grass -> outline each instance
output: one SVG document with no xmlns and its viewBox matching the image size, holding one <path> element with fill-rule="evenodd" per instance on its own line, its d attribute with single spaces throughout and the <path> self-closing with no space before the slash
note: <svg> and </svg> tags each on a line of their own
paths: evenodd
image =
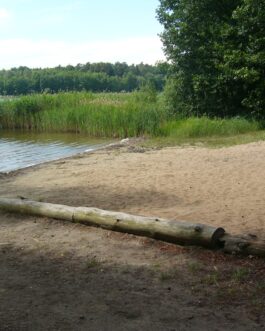
<svg viewBox="0 0 265 331">
<path fill-rule="evenodd" d="M 250 273 L 249 269 L 248 269 L 244 267 L 239 267 L 241 268 L 236 268 L 232 273 L 231 279 L 235 281 L 236 282 L 241 282 L 248 278 L 248 277 Z"/>
<path fill-rule="evenodd" d="M 262 129 L 262 126 L 259 122 L 247 120 L 243 118 L 219 119 L 218 118 L 212 119 L 205 117 L 198 118 L 194 117 L 177 120 L 172 120 L 164 123 L 161 127 L 161 132 L 160 136 L 153 137 L 143 144 L 149 147 L 161 147 L 165 146 L 188 145 L 200 146 L 201 145 L 209 147 L 218 147 L 229 146 L 248 143 L 256 141 L 265 140 L 265 130 Z"/>
<path fill-rule="evenodd" d="M 221 119 L 210 119 L 206 117 L 196 117 L 177 119 L 168 116 L 158 98 L 151 96 L 146 92 L 141 91 L 132 93 L 108 93 L 70 92 L 66 93 L 34 95 L 5 99 L 0 104 L 0 129 L 18 130 L 40 132 L 71 132 L 82 133 L 94 137 L 104 137 L 119 138 L 141 136 L 146 136 L 150 138 L 146 144 L 153 146 L 169 146 L 187 144 L 195 145 L 202 144 L 217 147 L 251 142 L 265 139 L 265 131 L 261 129 L 260 123 L 241 118 Z"/>
<path fill-rule="evenodd" d="M 11 129 L 28 130 L 40 132 L 73 132 L 84 133 L 94 137 L 126 137 L 139 136 L 145 134 L 156 135 L 164 116 L 163 112 L 159 111 L 155 102 L 148 103 L 144 101 L 143 95 L 139 93 L 112 93 L 108 94 L 76 93 L 60 93 L 56 95 L 37 95 L 27 96 L 12 100 L 8 100 L 0 104 L 0 127 L 3 129 Z"/>
<path fill-rule="evenodd" d="M 203 269 L 203 265 L 200 263 L 196 261 L 192 261 L 190 262 L 189 262 L 187 266 L 188 266 L 188 271 L 189 269 L 190 273 L 195 274 L 202 270 Z"/>
<path fill-rule="evenodd" d="M 191 117 L 187 119 L 182 119 L 174 121 L 170 121 L 164 124 L 161 128 L 161 134 L 165 136 L 169 136 L 177 138 L 195 138 L 199 137 L 228 136 L 239 134 L 242 134 L 247 132 L 256 131 L 260 129 L 259 123 L 241 118 L 223 119 L 210 119 L 206 117 L 196 118 L 198 117 Z"/>
<path fill-rule="evenodd" d="M 101 264 L 101 262 L 95 257 L 91 258 L 91 259 L 87 261 L 86 266 L 86 268 L 90 269 L 92 268 L 96 268 L 100 266 Z"/>
<path fill-rule="evenodd" d="M 162 146 L 170 146 L 187 144 L 192 145 L 205 145 L 214 147 L 223 146 L 227 146 L 261 140 L 265 140 L 265 131 L 261 129 L 261 124 L 255 121 L 250 121 L 243 118 L 219 119 L 210 119 L 206 117 L 198 118 L 194 117 L 166 122 L 161 128 L 161 135 L 150 140 L 147 144 L 159 147 Z"/>
<path fill-rule="evenodd" d="M 235 145 L 245 144 L 258 141 L 265 141 L 265 130 L 260 130 L 258 131 L 249 132 L 247 133 L 224 137 L 225 136 L 217 136 L 189 138 L 178 137 L 178 138 L 170 136 L 166 137 L 160 136 L 152 137 L 144 142 L 142 146 L 147 147 L 159 148 L 167 146 L 169 147 L 174 146 L 187 146 L 185 145 L 194 146 L 203 146 L 211 148 L 229 147 Z"/>
</svg>

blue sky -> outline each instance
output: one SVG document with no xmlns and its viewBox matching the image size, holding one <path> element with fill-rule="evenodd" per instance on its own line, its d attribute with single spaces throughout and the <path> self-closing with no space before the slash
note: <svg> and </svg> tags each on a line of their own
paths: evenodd
<svg viewBox="0 0 265 331">
<path fill-rule="evenodd" d="M 162 45 L 158 36 L 162 29 L 156 18 L 155 11 L 159 4 L 159 0 L 44 0 L 0 0 L 0 68 L 8 68 L 23 65 L 31 67 L 47 67 L 51 66 L 104 61 L 109 62 L 124 61 L 130 63 L 153 63 L 164 58 L 162 50 Z"/>
</svg>

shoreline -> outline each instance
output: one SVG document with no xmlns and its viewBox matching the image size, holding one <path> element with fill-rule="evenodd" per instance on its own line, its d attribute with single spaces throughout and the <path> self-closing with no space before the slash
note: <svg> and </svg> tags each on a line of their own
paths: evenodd
<svg viewBox="0 0 265 331">
<path fill-rule="evenodd" d="M 243 258 L 197 247 L 180 246 L 146 238 L 49 218 L 16 214 L 0 211 L 0 293 L 0 323 L 6 330 L 27 329 L 42 330 L 46 329 L 83 330 L 127 330 L 128 326 L 135 330 L 172 330 L 179 328 L 185 330 L 212 329 L 216 328 L 216 317 L 220 329 L 263 330 L 265 321 L 263 296 L 265 263 L 264 259 L 251 256 Z M 265 160 L 265 142 L 213 150 L 200 147 L 174 147 L 158 149 L 145 149 L 135 145 L 116 146 L 21 170 L 0 180 L 0 196 L 13 197 L 22 196 L 33 200 L 77 206 L 87 206 L 148 216 L 158 216 L 166 218 L 222 225 L 230 233 L 251 233 L 265 238 L 264 202 L 265 196 L 264 168 Z"/>
<path fill-rule="evenodd" d="M 265 202 L 265 179 L 262 175 L 259 179 L 255 174 L 264 172 L 265 156 L 265 142 L 254 143 L 215 150 L 202 147 L 170 147 L 158 149 L 140 148 L 135 140 L 126 140 L 111 144 L 95 150 L 21 169 L 0 176 L 1 183 L 0 196 L 15 197 L 19 195 L 35 200 L 77 206 L 87 206 L 116 211 L 121 211 L 138 215 L 151 216 L 195 222 L 224 227 L 228 232 L 238 233 L 265 234 L 265 223 L 263 209 Z"/>
<path fill-rule="evenodd" d="M 126 138 L 120 140 L 116 142 L 112 142 L 107 144 L 103 144 L 97 148 L 76 153 L 68 156 L 60 157 L 56 159 L 46 161 L 39 163 L 29 165 L 22 168 L 11 170 L 7 172 L 1 172 L 0 170 L 0 179 L 3 178 L 8 177 L 12 177 L 30 169 L 34 169 L 40 167 L 51 164 L 58 161 L 64 161 L 84 156 L 88 154 L 92 154 L 102 150 L 110 150 L 125 147 L 138 145 L 137 144 L 138 141 L 142 141 L 142 138 Z"/>
<path fill-rule="evenodd" d="M 79 155 L 88 153 L 92 153 L 98 150 L 100 150 L 112 145 L 113 144 L 115 145 L 115 143 L 102 143 L 95 148 L 89 148 L 83 151 L 81 151 L 68 155 L 52 159 L 46 161 L 42 161 L 24 166 L 20 168 L 15 169 L 8 171 L 0 171 L 0 178 L 3 177 L 28 169 L 42 165 L 48 164 L 54 162 L 61 160 L 68 159 Z"/>
</svg>

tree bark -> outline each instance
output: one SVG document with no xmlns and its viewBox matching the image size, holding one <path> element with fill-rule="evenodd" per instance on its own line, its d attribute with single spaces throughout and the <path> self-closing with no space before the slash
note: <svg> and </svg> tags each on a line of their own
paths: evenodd
<svg viewBox="0 0 265 331">
<path fill-rule="evenodd" d="M 63 205 L 38 202 L 25 199 L 18 199 L 0 198 L 0 209 L 7 211 L 39 216 L 43 216 L 70 221 L 103 228 L 104 229 L 144 236 L 172 243 L 188 245 L 197 245 L 214 248 L 220 245 L 219 239 L 223 236 L 225 232 L 223 228 L 219 227 L 218 228 L 198 223 L 197 224 L 181 221 L 170 220 L 159 218 L 138 216 L 117 212 L 103 210 L 95 208 L 79 207 L 71 207 Z"/>
<path fill-rule="evenodd" d="M 252 235 L 237 235 L 237 236 L 226 233 L 219 239 L 222 244 L 224 252 L 232 254 L 249 255 L 264 257 L 265 257 L 265 240 L 258 239 L 256 236 Z"/>
</svg>

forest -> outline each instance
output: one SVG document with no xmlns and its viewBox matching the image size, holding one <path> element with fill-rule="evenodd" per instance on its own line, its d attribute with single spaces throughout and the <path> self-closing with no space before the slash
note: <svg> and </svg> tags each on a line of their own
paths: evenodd
<svg viewBox="0 0 265 331">
<path fill-rule="evenodd" d="M 59 66 L 52 68 L 38 68 L 32 69 L 24 66 L 0 71 L 0 95 L 21 95 L 37 93 L 53 93 L 71 91 L 109 92 L 130 92 L 137 89 L 146 84 L 152 85 L 156 90 L 160 91 L 164 88 L 165 79 L 169 65 L 162 62 L 155 65 L 144 64 L 130 65 L 124 62 L 108 63 L 98 62 L 100 63 L 88 63 L 84 64 L 79 64 L 75 66 L 69 65 L 65 67 Z"/>
</svg>

